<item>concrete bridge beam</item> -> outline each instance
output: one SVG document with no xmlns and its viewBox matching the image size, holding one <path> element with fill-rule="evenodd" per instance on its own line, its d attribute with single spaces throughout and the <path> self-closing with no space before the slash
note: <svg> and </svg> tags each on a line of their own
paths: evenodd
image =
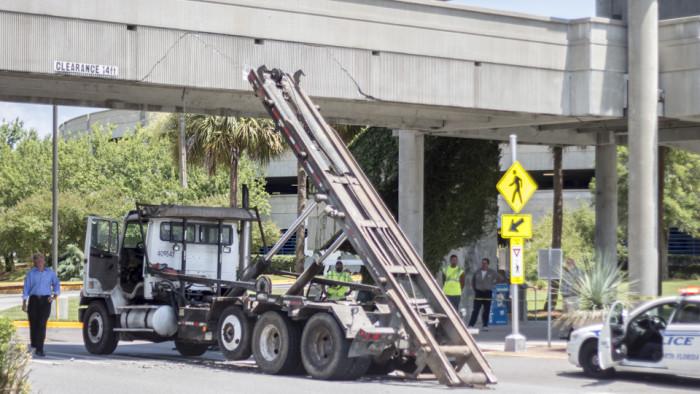
<svg viewBox="0 0 700 394">
<path fill-rule="evenodd" d="M 629 196 L 628 229 L 629 269 L 632 284 L 631 290 L 644 298 L 658 296 L 658 219 L 657 215 L 658 203 L 657 195 L 658 173 L 658 96 L 659 82 L 658 0 L 635 0 L 628 3 L 629 26 L 628 24 L 629 90 L 628 134 L 629 142 Z"/>
<path fill-rule="evenodd" d="M 617 264 L 617 235 L 618 217 L 617 159 L 615 137 L 613 133 L 608 131 L 598 132 L 598 141 L 595 154 L 595 177 L 596 181 L 595 200 L 596 221 L 595 226 L 595 248 L 597 257 L 606 264 Z"/>
<path fill-rule="evenodd" d="M 418 131 L 408 130 L 398 130 L 394 133 L 399 137 L 399 185 L 398 208 L 399 224 L 415 248 L 419 255 L 423 256 L 424 194 L 424 135 Z"/>
</svg>

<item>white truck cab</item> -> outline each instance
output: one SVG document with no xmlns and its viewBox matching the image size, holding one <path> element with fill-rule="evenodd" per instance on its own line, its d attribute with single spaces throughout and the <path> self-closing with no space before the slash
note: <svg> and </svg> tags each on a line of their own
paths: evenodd
<svg viewBox="0 0 700 394">
<path fill-rule="evenodd" d="M 587 375 L 597 378 L 611 377 L 616 369 L 666 373 L 688 376 L 700 377 L 700 297 L 696 288 L 684 291 L 680 297 L 666 297 L 645 303 L 627 314 L 620 302 L 613 304 L 604 323 L 585 327 L 573 332 L 567 347 L 570 363 L 583 368 Z"/>
<path fill-rule="evenodd" d="M 145 339 L 154 341 L 175 340 L 176 346 L 184 355 L 202 354 L 208 346 L 216 342 L 215 329 L 218 323 L 221 305 L 235 304 L 240 299 L 229 297 L 225 302 L 217 299 L 238 285 L 238 272 L 249 264 L 250 223 L 256 219 L 256 214 L 249 209 L 233 208 L 190 207 L 166 205 L 138 205 L 136 210 L 129 213 L 122 222 L 93 216 L 88 217 L 85 245 L 86 266 L 81 301 L 80 317 L 84 324 L 84 342 L 89 351 L 99 354 L 112 353 L 119 340 Z M 197 305 L 207 305 L 206 309 L 193 307 Z"/>
</svg>

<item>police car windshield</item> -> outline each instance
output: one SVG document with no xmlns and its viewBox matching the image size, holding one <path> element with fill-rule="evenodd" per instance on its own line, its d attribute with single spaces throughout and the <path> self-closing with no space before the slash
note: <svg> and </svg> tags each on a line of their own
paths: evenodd
<svg viewBox="0 0 700 394">
<path fill-rule="evenodd" d="M 640 318 L 657 316 L 662 318 L 664 321 L 668 322 L 676 309 L 677 305 L 676 303 L 664 303 L 666 304 L 657 305 L 647 310 L 640 314 Z"/>
<path fill-rule="evenodd" d="M 700 303 L 695 303 L 693 302 L 682 305 L 674 321 L 675 323 L 688 324 L 700 324 Z"/>
</svg>

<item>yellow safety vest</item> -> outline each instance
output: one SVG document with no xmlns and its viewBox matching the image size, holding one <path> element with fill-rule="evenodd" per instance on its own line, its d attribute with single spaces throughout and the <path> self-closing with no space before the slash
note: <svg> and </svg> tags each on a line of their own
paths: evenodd
<svg viewBox="0 0 700 394">
<path fill-rule="evenodd" d="M 456 267 L 448 266 L 442 268 L 443 277 L 444 283 L 443 289 L 444 293 L 448 296 L 461 296 L 462 291 L 460 282 L 460 278 L 464 272 L 462 268 L 458 266 Z"/>
<path fill-rule="evenodd" d="M 344 298 L 349 290 L 349 287 L 345 286 L 327 286 L 326 293 L 327 291 L 327 298 L 330 300 L 339 300 Z M 327 279 L 346 282 L 352 282 L 352 278 L 350 274 L 344 271 L 339 273 L 333 269 L 325 275 Z"/>
</svg>

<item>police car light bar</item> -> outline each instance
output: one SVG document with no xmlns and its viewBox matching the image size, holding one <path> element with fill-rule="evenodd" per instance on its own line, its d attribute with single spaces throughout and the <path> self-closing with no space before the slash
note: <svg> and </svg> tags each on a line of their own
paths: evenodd
<svg viewBox="0 0 700 394">
<path fill-rule="evenodd" d="M 700 287 L 688 287 L 686 288 L 680 289 L 680 294 L 683 296 L 697 295 L 700 294 Z"/>
</svg>

